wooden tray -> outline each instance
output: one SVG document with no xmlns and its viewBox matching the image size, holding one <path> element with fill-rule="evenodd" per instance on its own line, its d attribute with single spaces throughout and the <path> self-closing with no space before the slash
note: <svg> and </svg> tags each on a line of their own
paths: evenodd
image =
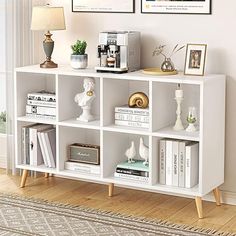
<svg viewBox="0 0 236 236">
<path fill-rule="evenodd" d="M 155 75 L 160 75 L 158 76 L 167 75 L 174 75 L 178 74 L 178 71 L 177 70 L 170 72 L 164 72 L 159 68 L 145 68 L 147 69 L 143 69 L 142 71 L 144 74 Z"/>
</svg>

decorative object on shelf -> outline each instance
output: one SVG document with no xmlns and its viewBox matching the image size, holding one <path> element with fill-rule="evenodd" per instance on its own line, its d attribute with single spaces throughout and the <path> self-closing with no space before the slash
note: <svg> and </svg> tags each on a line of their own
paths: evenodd
<svg viewBox="0 0 236 236">
<path fill-rule="evenodd" d="M 142 137 L 140 138 L 139 153 L 140 157 L 145 160 L 143 163 L 143 165 L 148 166 L 149 164 L 149 148 L 146 146 L 145 145 Z"/>
<path fill-rule="evenodd" d="M 158 14 L 162 13 L 185 14 L 211 14 L 211 0 L 201 0 L 203 1 L 195 0 L 174 0 L 176 1 L 171 0 L 167 1 L 165 0 L 161 1 L 157 0 L 141 0 L 141 13 L 158 13 Z"/>
<path fill-rule="evenodd" d="M 31 30 L 43 31 L 47 32 L 45 34 L 45 40 L 43 41 L 43 45 L 44 51 L 46 55 L 46 61 L 39 66 L 42 68 L 56 68 L 59 66 L 51 60 L 51 56 L 54 48 L 54 42 L 51 38 L 52 34 L 50 33 L 51 29 L 52 31 L 59 30 L 65 30 L 66 28 L 65 23 L 64 12 L 64 8 L 62 7 L 52 7 L 48 5 L 46 6 L 39 6 L 33 7 L 32 18 L 31 26 Z"/>
<path fill-rule="evenodd" d="M 147 95 L 145 93 L 141 92 L 137 92 L 135 93 L 134 93 L 129 97 L 128 104 L 130 108 L 142 108 L 144 109 L 148 107 L 149 103 L 149 99 Z"/>
<path fill-rule="evenodd" d="M 128 163 L 132 163 L 136 162 L 132 159 L 136 156 L 135 144 L 134 146 L 134 141 L 132 141 L 131 144 L 130 148 L 127 149 L 125 153 L 125 155 L 126 155 L 128 159 Z"/>
<path fill-rule="evenodd" d="M 140 32 L 134 31 L 108 31 L 104 32 L 99 32 L 99 44 L 97 48 L 97 54 L 98 62 L 95 68 L 96 72 L 103 72 L 124 73 L 130 71 L 140 70 Z"/>
<path fill-rule="evenodd" d="M 145 68 L 147 69 L 143 69 L 142 72 L 142 73 L 150 75 L 156 75 L 161 76 L 174 75 L 178 74 L 177 70 L 171 71 L 166 72 L 168 71 L 163 72 L 165 71 L 163 71 L 159 68 Z"/>
<path fill-rule="evenodd" d="M 135 0 L 118 0 L 120 1 L 114 0 L 105 1 L 97 0 L 90 1 L 84 0 L 72 0 L 72 12 L 86 12 L 105 13 L 134 13 L 135 11 Z"/>
<path fill-rule="evenodd" d="M 175 90 L 175 99 L 177 104 L 177 108 L 176 112 L 177 118 L 175 124 L 176 125 L 172 128 L 177 131 L 184 130 L 184 129 L 181 118 L 181 104 L 184 98 L 183 91 L 180 87 L 180 84 L 178 84 L 178 88 L 179 89 Z"/>
<path fill-rule="evenodd" d="M 156 48 L 153 52 L 153 56 L 157 56 L 162 55 L 164 57 L 164 61 L 161 66 L 161 70 L 164 72 L 171 72 L 176 71 L 175 67 L 171 59 L 172 56 L 176 53 L 184 48 L 186 46 L 183 46 L 179 47 L 178 43 L 173 49 L 170 55 L 168 57 L 167 55 L 163 53 L 163 51 L 166 45 L 159 45 L 161 46 L 157 47 Z"/>
<path fill-rule="evenodd" d="M 82 108 L 82 114 L 76 119 L 79 121 L 88 122 L 94 120 L 95 118 L 91 113 L 91 109 L 92 103 L 96 96 L 95 93 L 95 80 L 92 78 L 85 78 L 83 84 L 84 92 L 77 94 L 74 99 L 77 104 Z"/>
<path fill-rule="evenodd" d="M 85 69 L 87 67 L 88 63 L 88 56 L 85 52 L 87 47 L 87 45 L 86 41 L 77 40 L 75 44 L 73 45 L 71 45 L 72 52 L 73 52 L 71 56 L 71 67 L 75 69 Z"/>
<path fill-rule="evenodd" d="M 206 54 L 207 46 L 206 44 L 188 44 L 187 47 L 186 51 L 185 66 L 184 74 L 187 75 L 197 75 L 202 76 L 204 75 L 205 65 Z"/>
<path fill-rule="evenodd" d="M 195 132 L 197 130 L 194 124 L 195 124 L 197 120 L 196 109 L 195 107 L 189 107 L 189 109 L 187 119 L 188 124 L 189 124 L 187 128 L 186 127 L 186 131 L 191 132 Z"/>
<path fill-rule="evenodd" d="M 100 146 L 96 145 L 85 144 L 79 143 L 74 143 L 68 147 L 68 151 L 69 157 L 68 155 L 68 160 L 72 162 L 78 162 L 90 164 L 99 165 L 100 163 Z"/>
</svg>

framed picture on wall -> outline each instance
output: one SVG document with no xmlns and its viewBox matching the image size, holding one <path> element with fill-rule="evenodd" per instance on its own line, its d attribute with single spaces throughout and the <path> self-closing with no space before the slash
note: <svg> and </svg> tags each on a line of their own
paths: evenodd
<svg viewBox="0 0 236 236">
<path fill-rule="evenodd" d="M 197 75 L 201 76 L 204 75 L 205 65 L 206 55 L 207 45 L 203 44 L 188 44 L 187 47 L 186 51 L 185 66 L 184 74 L 187 75 Z"/>
<path fill-rule="evenodd" d="M 141 12 L 144 13 L 155 13 L 180 14 L 211 14 L 211 0 L 141 0 Z"/>
<path fill-rule="evenodd" d="M 135 11 L 135 0 L 72 0 L 72 12 L 85 12 L 104 13 L 134 13 Z"/>
</svg>

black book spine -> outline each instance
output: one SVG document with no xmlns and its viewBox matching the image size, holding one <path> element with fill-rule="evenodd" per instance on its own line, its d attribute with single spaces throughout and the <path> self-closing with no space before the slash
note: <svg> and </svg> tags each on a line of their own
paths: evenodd
<svg viewBox="0 0 236 236">
<path fill-rule="evenodd" d="M 119 173 L 131 175 L 140 176 L 149 177 L 149 172 L 145 171 L 134 170 L 130 169 L 120 168 L 116 168 L 116 172 Z"/>
</svg>

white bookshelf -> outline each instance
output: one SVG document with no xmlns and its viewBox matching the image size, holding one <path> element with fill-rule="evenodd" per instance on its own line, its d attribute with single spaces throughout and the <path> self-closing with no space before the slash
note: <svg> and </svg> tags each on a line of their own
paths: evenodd
<svg viewBox="0 0 236 236">
<path fill-rule="evenodd" d="M 37 65 L 15 69 L 15 135 L 16 167 L 20 169 L 50 173 L 69 178 L 75 178 L 87 181 L 109 184 L 110 192 L 112 192 L 114 184 L 129 188 L 137 189 L 181 196 L 195 197 L 199 216 L 201 219 L 201 198 L 213 190 L 217 199 L 219 186 L 224 183 L 224 150 L 225 116 L 225 75 L 187 76 L 181 74 L 170 76 L 154 76 L 144 75 L 139 71 L 126 74 L 97 73 L 92 69 L 74 70 L 67 66 L 61 66 L 56 69 L 42 69 Z M 160 185 L 158 181 L 158 141 L 163 138 L 197 141 L 199 142 L 199 184 L 191 189 Z M 22 165 L 21 148 L 21 127 L 33 123 L 53 124 L 56 128 L 57 148 L 57 164 L 55 169 L 39 166 Z M 117 164 L 126 159 L 124 152 L 129 146 L 131 140 L 138 141 L 139 137 L 143 137 L 145 144 L 149 146 L 150 156 L 150 181 L 146 184 L 134 181 L 115 178 L 114 173 Z M 118 126 L 114 124 L 114 107 L 126 104 L 130 94 L 138 91 L 146 93 L 149 97 L 150 120 L 151 124 L 149 129 L 143 129 Z M 64 163 L 67 159 L 67 146 L 76 142 L 100 145 L 101 175 L 93 175 L 69 171 L 64 169 Z M 55 120 L 46 120 L 30 118 L 25 116 L 25 109 L 27 93 L 40 90 L 47 90 L 56 92 L 57 102 L 57 115 Z M 75 121 L 81 112 L 74 100 L 74 95 L 81 91 L 84 77 L 93 77 L 96 82 L 96 99 L 91 109 L 98 119 L 88 123 Z M 172 129 L 176 118 L 176 104 L 174 98 L 174 92 L 179 82 L 184 90 L 184 101 L 182 105 L 182 117 L 184 122 L 189 106 L 196 106 L 198 113 L 198 123 L 199 131 L 192 133 L 184 131 L 177 132 Z"/>
</svg>

